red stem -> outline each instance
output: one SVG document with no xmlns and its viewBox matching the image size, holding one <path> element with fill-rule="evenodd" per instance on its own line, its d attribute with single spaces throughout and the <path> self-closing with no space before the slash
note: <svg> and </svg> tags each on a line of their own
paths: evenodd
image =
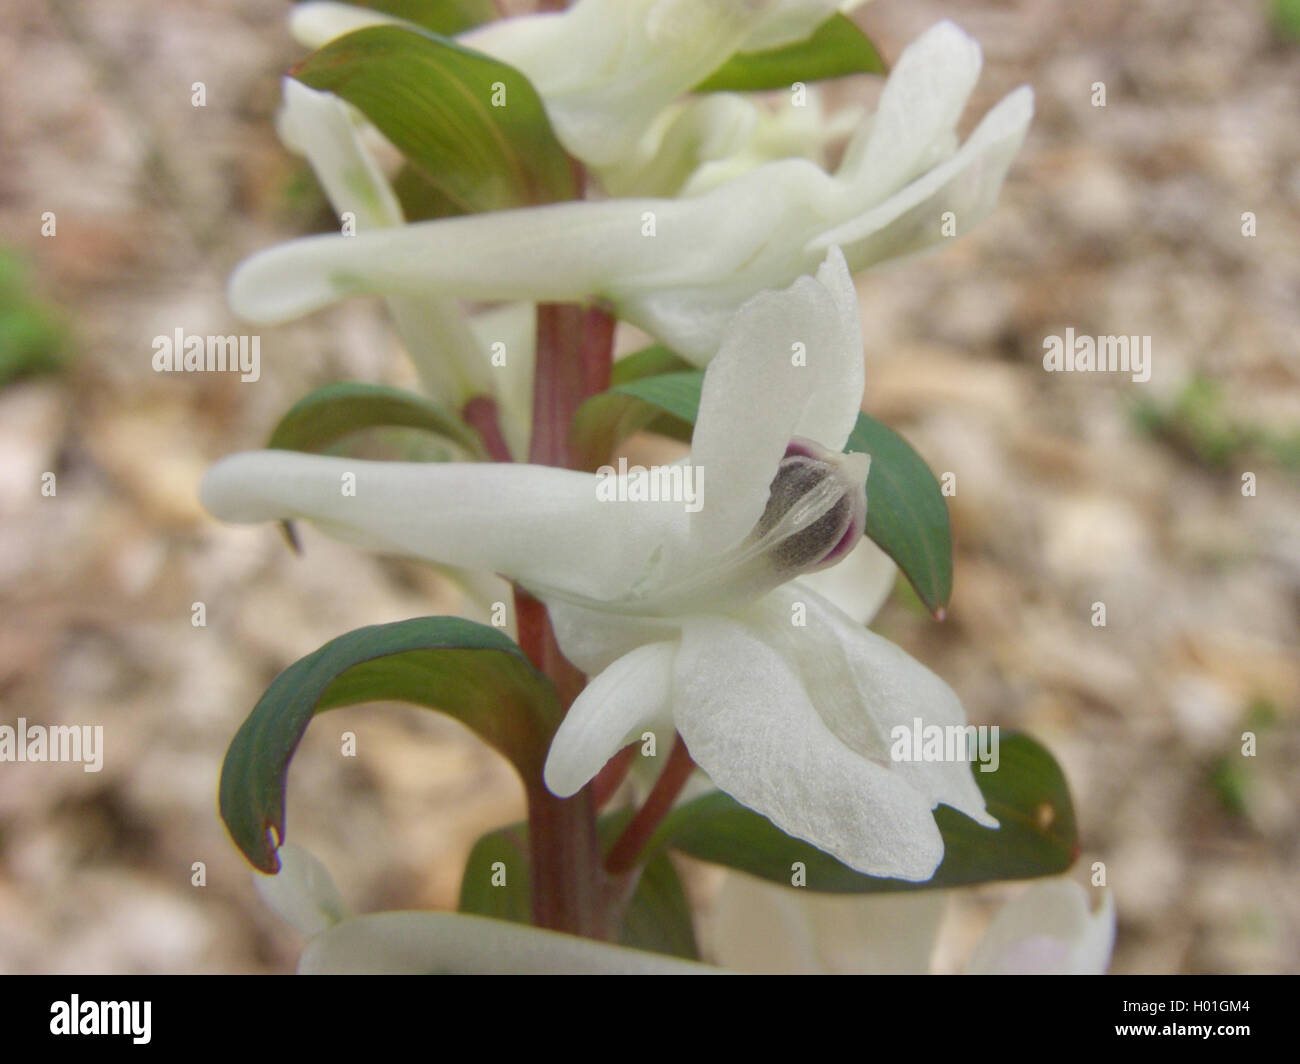
<svg viewBox="0 0 1300 1064">
<path fill-rule="evenodd" d="M 626 747 L 614 755 L 592 781 L 593 796 L 598 809 L 603 808 L 613 796 L 628 775 L 636 749 L 635 743 Z"/>
<path fill-rule="evenodd" d="M 544 604 L 522 588 L 514 587 L 514 597 L 520 646 L 536 667 L 550 678 L 558 690 L 563 707 L 566 711 L 586 684 L 585 676 L 563 656 L 556 640 Z"/>
<path fill-rule="evenodd" d="M 480 395 L 472 398 L 465 404 L 461 412 L 463 420 L 476 431 L 483 443 L 487 454 L 494 462 L 512 462 L 513 458 L 501 430 L 497 404 L 493 398 Z"/>
<path fill-rule="evenodd" d="M 654 832 L 668 812 L 696 767 L 682 739 L 678 735 L 668 760 L 645 803 L 638 811 L 614 844 L 605 861 L 606 871 L 613 877 L 623 876 L 632 870 Z"/>
<path fill-rule="evenodd" d="M 567 799 L 557 798 L 539 778 L 526 781 L 529 826 L 532 917 L 535 926 L 593 938 L 605 938 L 605 890 L 595 818 L 596 806 L 589 786 Z M 514 589 L 519 645 L 537 668 L 545 673 L 554 683 L 566 711 L 581 690 L 586 679 L 560 652 L 543 603 L 521 589 Z"/>
<path fill-rule="evenodd" d="M 569 435 L 575 411 L 586 398 L 609 388 L 615 318 L 604 309 L 570 304 L 543 303 L 537 306 L 537 348 L 534 384 L 533 429 L 529 460 L 534 463 L 574 469 L 581 466 L 570 446 Z"/>
<path fill-rule="evenodd" d="M 599 939 L 611 934 L 608 882 L 601 864 L 593 789 L 590 784 L 568 800 L 552 796 L 540 779 L 528 781 L 532 913 L 534 925 Z M 569 439 L 574 413 L 585 399 L 609 388 L 615 319 L 603 309 L 566 304 L 538 304 L 537 337 L 533 398 L 533 422 L 528 461 L 537 464 L 578 469 Z M 566 711 L 586 684 L 585 676 L 561 654 L 545 606 L 521 588 L 514 589 L 519 643 L 532 662 L 554 682 Z"/>
</svg>

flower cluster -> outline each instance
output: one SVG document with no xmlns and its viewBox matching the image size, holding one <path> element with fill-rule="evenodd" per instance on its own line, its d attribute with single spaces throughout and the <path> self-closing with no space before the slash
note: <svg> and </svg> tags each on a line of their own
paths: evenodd
<svg viewBox="0 0 1300 1064">
<path fill-rule="evenodd" d="M 287 146 L 307 159 L 345 228 L 256 253 L 230 279 L 230 303 L 248 320 L 279 323 L 355 295 L 382 295 L 426 394 L 384 394 L 363 413 L 338 399 L 297 410 L 299 421 L 327 405 L 332 426 L 421 425 L 477 442 L 460 461 L 388 462 L 296 448 L 278 430 L 270 449 L 225 457 L 205 477 L 201 499 L 218 519 L 241 523 L 303 520 L 347 541 L 513 584 L 518 645 L 460 618 L 396 636 L 378 629 L 341 651 L 339 639 L 289 670 L 265 695 L 228 755 L 221 807 L 241 847 L 273 825 L 283 867 L 259 889 L 311 941 L 302 970 L 692 971 L 701 966 L 615 946 L 643 869 L 704 836 L 715 858 L 753 872 L 700 810 L 722 808 L 780 868 L 811 852 L 844 890 L 979 880 L 946 842 L 1005 838 L 968 761 L 894 758 L 890 738 L 899 726 L 962 730 L 967 718 L 957 695 L 933 672 L 863 625 L 893 586 L 896 560 L 916 584 L 912 539 L 951 562 L 945 510 L 932 477 L 906 444 L 877 425 L 878 454 L 863 444 L 864 349 L 852 272 L 939 243 L 956 217 L 965 231 L 990 213 L 1033 111 L 1028 87 L 1009 94 L 960 142 L 954 131 L 980 72 L 980 48 L 951 22 L 937 25 L 901 53 L 869 118 L 851 107 L 828 119 L 808 86 L 779 102 L 699 89 L 721 70 L 802 52 L 827 35 L 871 49 L 831 0 L 580 0 L 567 10 L 454 28 L 454 40 L 384 9 L 312 2 L 295 7 L 294 35 L 345 63 L 387 33 L 454 69 L 511 69 L 527 80 L 543 109 L 528 144 L 554 143 L 579 179 L 575 198 L 409 220 L 393 176 L 393 151 L 365 106 L 288 76 L 278 131 Z M 306 852 L 282 842 L 284 768 L 312 712 L 395 694 L 453 713 L 512 758 L 528 794 L 532 929 L 484 919 L 468 885 L 459 915 L 399 913 L 347 918 L 326 872 Z M 985 970 L 1099 970 L 1105 967 L 1114 913 L 1091 916 L 1082 895 L 1059 883 L 1035 889 L 1003 912 L 972 967 Z M 689 450 L 647 492 L 624 463 L 591 473 L 569 445 L 582 417 L 608 458 L 627 431 L 649 426 L 689 439 Z M 749 968 L 743 913 L 774 905 L 789 929 L 822 919 L 816 902 L 801 916 L 790 887 L 758 888 L 739 878 L 724 898 L 713 954 L 727 966 Z M 867 936 L 852 964 L 921 970 L 916 946 Z M 660 345 L 611 368 L 615 319 L 647 331 Z M 1039 783 L 1019 799 L 1069 805 L 1049 755 L 1034 747 Z M 635 745 L 673 749 L 636 801 Z M 861 905 L 918 905 L 917 940 L 933 937 L 934 892 Z M 458 675 L 451 654 L 497 654 L 502 668 Z M 486 137 L 509 137 L 471 100 L 463 122 Z M 1036 876 L 1064 869 L 1075 840 L 1044 834 L 1067 857 L 1028 868 Z M 594 817 L 607 804 L 616 842 L 602 846 Z M 845 141 L 834 170 L 824 162 L 835 140 Z M 783 945 L 807 952 L 807 928 Z M 419 675 L 447 690 L 416 690 Z"/>
</svg>

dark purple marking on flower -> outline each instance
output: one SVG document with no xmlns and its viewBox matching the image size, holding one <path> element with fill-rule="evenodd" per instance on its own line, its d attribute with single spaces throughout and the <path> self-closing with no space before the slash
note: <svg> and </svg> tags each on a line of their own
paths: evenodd
<svg viewBox="0 0 1300 1064">
<path fill-rule="evenodd" d="M 856 544 L 863 533 L 866 512 L 865 485 L 848 481 L 833 454 L 812 441 L 797 437 L 791 440 L 770 486 L 768 503 L 753 533 L 757 539 L 770 534 L 791 509 L 813 493 L 825 490 L 827 478 L 833 478 L 840 494 L 826 511 L 805 527 L 783 537 L 770 548 L 768 556 L 782 573 L 807 572 L 826 567 L 842 559 Z"/>
</svg>

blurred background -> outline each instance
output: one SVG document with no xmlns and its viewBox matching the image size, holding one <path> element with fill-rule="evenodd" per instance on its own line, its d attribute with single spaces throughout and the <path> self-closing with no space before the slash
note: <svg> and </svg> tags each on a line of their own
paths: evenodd
<svg viewBox="0 0 1300 1064">
<path fill-rule="evenodd" d="M 867 409 L 905 434 L 939 473 L 955 473 L 956 588 L 948 621 L 933 623 L 900 585 L 875 626 L 947 679 L 975 721 L 1031 730 L 1062 762 L 1075 794 L 1087 865 L 1104 860 L 1120 913 L 1114 972 L 1292 972 L 1300 970 L 1300 652 L 1300 14 L 1274 0 L 1097 0 L 1085 5 L 1056 0 L 876 0 L 855 15 L 890 60 L 925 27 L 950 16 L 984 45 L 985 69 L 963 129 L 1018 83 L 1035 86 L 1038 113 L 992 219 L 936 252 L 859 278 L 868 361 Z M 452 608 L 451 591 L 430 571 L 348 549 L 304 528 L 305 557 L 294 559 L 273 528 L 222 528 L 199 509 L 195 490 L 206 465 L 224 453 L 261 445 L 278 415 L 310 388 L 345 377 L 403 382 L 407 367 L 377 303 L 356 301 L 284 327 L 262 329 L 262 380 L 155 374 L 150 365 L 155 334 L 243 332 L 224 304 L 224 278 L 244 255 L 297 234 L 335 227 L 308 170 L 273 137 L 280 75 L 302 53 L 285 30 L 286 0 L 0 0 L 0 723 L 103 724 L 106 750 L 100 773 L 72 764 L 0 764 L 0 972 L 262 972 L 291 970 L 303 943 L 261 903 L 215 812 L 216 782 L 225 745 L 268 682 L 289 663 L 349 628 Z M 464 856 L 479 833 L 520 817 L 523 795 L 509 769 L 456 725 L 411 708 L 376 706 L 334 712 L 309 729 L 290 776 L 289 837 L 322 857 L 354 909 L 454 907 Z M 1080 334 L 1152 336 L 1152 378 L 1043 372 L 1043 337 L 1069 327 Z M 954 940 L 969 944 L 1006 887 L 964 893 L 953 922 Z M 831 100 L 872 102 L 879 85 L 864 77 L 832 86 Z M 356 732 L 358 757 L 340 757 L 339 736 Z M 1257 757 L 1241 757 L 1242 732 L 1257 734 Z M 711 878 L 697 868 L 689 881 L 704 900 Z M 206 84 L 207 107 L 191 106 L 193 82 Z M 57 474 L 57 495 L 41 496 L 44 472 Z M 42 213 L 55 212 L 56 235 L 42 236 Z M 206 628 L 190 624 L 195 602 L 206 606 Z M 1106 604 L 1106 627 L 1092 625 L 1094 602 Z"/>
</svg>

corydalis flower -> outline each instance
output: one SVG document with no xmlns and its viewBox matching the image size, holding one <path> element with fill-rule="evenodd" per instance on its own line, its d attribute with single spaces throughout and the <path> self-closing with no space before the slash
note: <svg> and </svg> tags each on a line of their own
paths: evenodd
<svg viewBox="0 0 1300 1064">
<path fill-rule="evenodd" d="M 687 961 L 493 919 L 445 912 L 401 911 L 349 915 L 325 866 L 305 849 L 286 842 L 279 850 L 281 869 L 276 875 L 254 874 L 254 883 L 266 903 L 309 940 L 298 967 L 299 974 L 426 974 L 442 972 L 465 974 L 708 974 L 717 970 Z"/>
<path fill-rule="evenodd" d="M 815 269 L 831 246 L 840 246 L 854 271 L 944 240 L 944 214 L 950 211 L 963 233 L 989 214 L 1032 115 L 1032 92 L 1027 86 L 1010 94 L 989 112 L 959 150 L 954 129 L 980 71 L 980 47 L 952 23 L 944 21 L 906 49 L 886 83 L 876 115 L 853 136 L 834 176 L 807 159 L 790 158 L 761 164 L 696 195 L 676 199 L 632 198 L 555 204 L 425 222 L 350 237 L 318 235 L 264 251 L 243 263 L 231 278 L 230 299 L 235 312 L 255 322 L 281 322 L 355 294 L 438 294 L 485 300 L 571 301 L 599 295 L 613 304 L 621 317 L 643 328 L 700 365 L 718 351 L 724 326 L 743 302 L 761 289 L 780 287 Z"/>
<path fill-rule="evenodd" d="M 705 192 L 760 165 L 777 159 L 804 158 L 823 168 L 832 145 L 842 143 L 861 125 L 866 111 L 857 107 L 842 107 L 827 115 L 818 86 L 808 85 L 797 101 L 789 94 L 769 94 L 765 100 L 734 92 L 718 92 L 690 97 L 665 109 L 641 140 L 634 154 L 620 165 L 603 168 L 598 172 L 601 188 L 612 196 L 690 196 Z"/>
<path fill-rule="evenodd" d="M 458 409 L 475 396 L 492 396 L 499 405 L 503 432 L 513 454 L 526 453 L 531 410 L 531 385 L 534 356 L 534 309 L 531 304 L 509 304 L 469 317 L 455 298 L 427 292 L 419 296 L 394 296 L 387 298 L 389 312 L 427 394 Z M 341 217 L 347 211 L 361 232 L 405 225 L 401 204 L 365 139 L 378 135 L 352 107 L 334 94 L 313 90 L 292 78 L 285 78 L 277 128 L 284 145 L 308 161 L 330 202 Z M 505 366 L 491 367 L 489 353 L 493 343 L 501 343 L 511 354 Z"/>
<path fill-rule="evenodd" d="M 528 465 L 374 463 L 280 452 L 237 455 L 219 462 L 203 483 L 203 501 L 218 518 L 243 522 L 304 517 L 352 540 L 461 567 L 495 570 L 521 583 L 548 604 L 562 651 L 593 680 L 573 704 L 551 746 L 544 774 L 556 794 L 571 795 L 589 781 L 615 752 L 647 730 L 679 731 L 697 765 L 734 798 L 863 872 L 920 881 L 932 876 L 944 845 L 931 811 L 941 802 L 994 826 L 966 763 L 893 762 L 887 737 L 895 723 L 964 724 L 964 711 L 950 688 L 900 649 L 849 618 L 797 578 L 841 559 L 863 528 L 867 458 L 840 454 L 858 414 L 864 371 L 856 295 L 843 258 L 834 248 L 816 276 L 752 298 L 736 316 L 705 376 L 689 463 L 708 472 L 702 508 L 692 514 L 679 502 L 599 502 L 597 475 Z M 355 496 L 339 491 L 346 473 L 355 477 Z"/>
<path fill-rule="evenodd" d="M 283 79 L 283 105 L 276 124 L 284 145 L 307 159 L 331 204 L 341 216 L 348 211 L 361 232 L 405 225 L 402 209 L 393 189 L 374 158 L 361 141 L 366 126 L 353 109 L 333 94 L 315 91 L 290 77 Z M 494 382 L 487 355 L 471 331 L 457 299 L 428 293 L 420 298 L 395 296 L 388 299 L 389 311 L 427 391 L 434 396 L 460 405 L 476 395 L 492 394 Z"/>
<path fill-rule="evenodd" d="M 947 891 L 859 896 L 818 894 L 767 883 L 734 873 L 727 876 L 715 899 L 709 927 L 710 951 L 717 962 L 737 972 L 761 974 L 923 974 L 929 971 L 947 901 Z M 1109 964 L 1116 932 L 1114 898 L 1105 891 L 1095 912 L 1086 891 L 1070 879 L 1054 878 L 1033 883 L 1000 908 L 964 968 L 965 974 L 1104 974 Z"/>
<path fill-rule="evenodd" d="M 835 0 L 579 0 L 565 10 L 497 20 L 457 35 L 459 43 L 520 69 L 541 96 L 557 136 L 568 152 L 597 169 L 629 160 L 642 136 L 664 108 L 709 76 L 735 52 L 761 50 L 804 39 L 840 7 L 857 6 Z M 299 5 L 290 24 L 297 39 L 315 48 L 344 33 L 377 23 L 404 24 L 402 19 L 336 2 Z"/>
</svg>

